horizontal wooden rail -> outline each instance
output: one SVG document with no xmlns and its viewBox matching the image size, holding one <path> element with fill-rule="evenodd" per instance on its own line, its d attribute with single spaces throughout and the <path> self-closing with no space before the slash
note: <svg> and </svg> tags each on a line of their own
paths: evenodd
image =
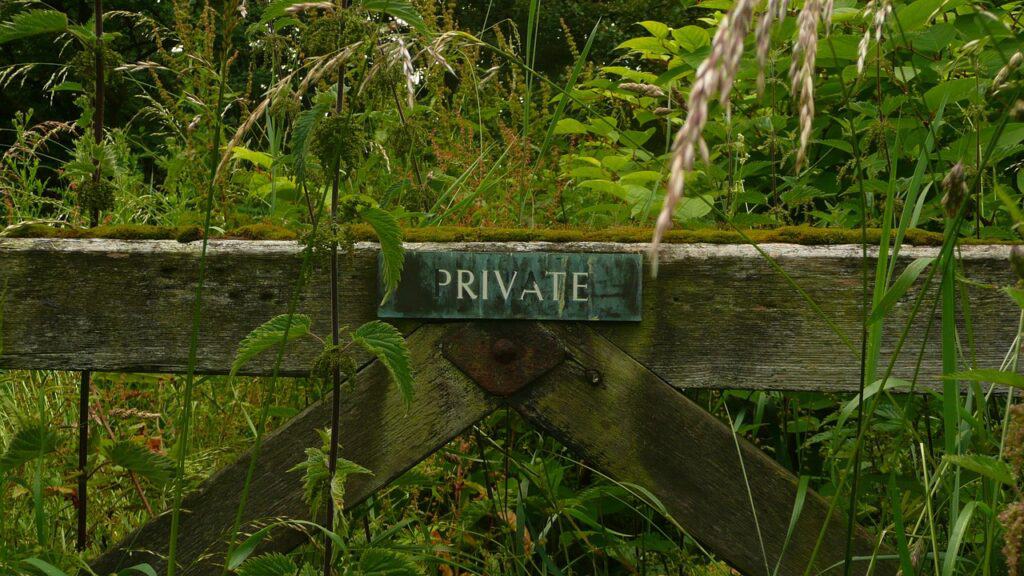
<svg viewBox="0 0 1024 576">
<path fill-rule="evenodd" d="M 677 388 L 729 388 L 846 391 L 857 389 L 859 347 L 849 348 L 752 246 L 744 245 L 679 244 L 664 246 L 658 279 L 645 279 L 642 323 L 593 324 L 593 329 Z M 183 372 L 187 366 L 191 303 L 198 270 L 199 244 L 158 241 L 28 239 L 0 239 L 0 290 L 4 292 L 0 355 L 0 368 L 159 372 Z M 301 247 L 295 242 L 211 240 L 207 286 L 203 306 L 198 366 L 199 373 L 227 373 L 239 341 L 253 328 L 285 310 L 299 269 Z M 760 248 L 777 261 L 854 343 L 860 342 L 862 248 L 852 245 L 824 246 L 765 244 Z M 1014 339 L 1019 311 L 1001 291 L 968 285 L 974 349 L 968 352 L 981 367 L 997 367 Z M 354 327 L 377 316 L 377 247 L 372 243 L 359 243 L 341 273 L 342 323 Z M 937 310 L 929 293 L 896 365 L 895 376 L 911 379 L 919 352 L 924 354 L 919 379 L 921 386 L 935 387 L 940 363 Z M 608 243 L 409 243 L 410 250 L 643 252 L 647 245 Z M 1004 285 L 1013 281 L 1007 262 L 1009 247 L 973 245 L 959 250 L 965 276 L 980 283 Z M 329 288 L 326 274 L 316 273 L 302 295 L 299 311 L 313 316 L 316 333 L 329 334 Z M 293 343 L 283 363 L 284 375 L 305 375 L 320 345 L 309 339 Z M 883 361 L 908 321 L 914 289 L 886 317 Z M 935 247 L 903 247 L 899 268 L 914 258 L 938 254 Z M 246 367 L 250 374 L 268 374 L 274 355 L 266 355 Z"/>
</svg>

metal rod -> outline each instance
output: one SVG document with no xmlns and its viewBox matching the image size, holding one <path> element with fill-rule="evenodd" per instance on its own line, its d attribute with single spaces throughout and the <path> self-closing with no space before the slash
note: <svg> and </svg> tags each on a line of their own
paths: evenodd
<svg viewBox="0 0 1024 576">
<path fill-rule="evenodd" d="M 85 549 L 87 541 L 87 482 L 88 478 L 87 471 L 87 456 L 89 436 L 89 402 L 91 374 L 88 370 L 81 373 L 79 401 L 78 478 L 78 487 L 77 532 L 76 549 L 80 551 Z"/>
</svg>

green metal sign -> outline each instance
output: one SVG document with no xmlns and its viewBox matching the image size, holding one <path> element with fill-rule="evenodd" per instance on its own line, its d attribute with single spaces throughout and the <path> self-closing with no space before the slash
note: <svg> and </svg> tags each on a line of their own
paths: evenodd
<svg viewBox="0 0 1024 576">
<path fill-rule="evenodd" d="M 400 283 L 396 291 L 378 310 L 378 317 L 389 318 L 475 319 L 519 319 L 585 321 L 641 321 L 642 259 L 640 254 L 591 253 L 407 251 Z"/>
</svg>

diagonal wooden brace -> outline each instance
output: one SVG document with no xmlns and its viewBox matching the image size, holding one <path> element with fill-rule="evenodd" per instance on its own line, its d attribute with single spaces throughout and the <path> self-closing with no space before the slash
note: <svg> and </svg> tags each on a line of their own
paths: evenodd
<svg viewBox="0 0 1024 576">
<path fill-rule="evenodd" d="M 617 480 L 637 484 L 654 494 L 683 529 L 719 557 L 749 576 L 803 576 L 827 515 L 828 503 L 815 493 L 808 493 L 790 542 L 785 543 L 799 483 L 795 476 L 599 334 L 581 325 L 551 326 L 573 360 L 565 362 L 511 399 L 512 406 L 532 423 L 560 440 L 597 468 Z M 831 515 L 810 574 L 842 574 L 847 524 L 840 506 Z M 876 547 L 873 538 L 858 525 L 854 534 L 854 556 L 871 556 Z M 896 574 L 897 566 L 892 561 L 875 561 L 872 574 Z M 868 562 L 862 561 L 853 564 L 852 574 L 867 574 Z"/>
<path fill-rule="evenodd" d="M 712 552 L 749 576 L 802 576 L 825 520 L 827 503 L 814 493 L 808 494 L 789 544 L 784 544 L 798 485 L 794 476 L 602 336 L 580 324 L 426 324 L 407 337 L 416 371 L 416 400 L 407 411 L 383 367 L 375 363 L 362 370 L 345 402 L 342 418 L 343 456 L 371 469 L 373 477 L 353 476 L 347 485 L 347 506 L 354 506 L 489 413 L 504 399 L 533 424 L 559 439 L 600 470 L 617 479 L 644 487 L 658 498 L 671 518 Z M 329 424 L 329 409 L 324 401 L 311 407 L 265 440 L 244 519 L 248 530 L 275 517 L 308 518 L 310 511 L 302 500 L 300 475 L 288 471 L 304 458 L 304 449 L 321 443 L 316 430 Z M 186 500 L 178 553 L 183 575 L 200 575 L 219 571 L 249 460 L 249 454 L 214 476 Z M 170 517 L 164 514 L 94 561 L 93 568 L 103 574 L 144 561 L 163 571 Z M 845 521 L 837 510 L 828 524 L 811 574 L 840 574 L 845 541 Z M 871 537 L 859 527 L 855 534 L 855 556 L 870 556 L 875 546 Z M 304 540 L 300 533 L 282 533 L 269 545 L 269 549 L 288 550 Z M 873 574 L 895 574 L 895 566 L 876 562 Z M 865 562 L 855 564 L 853 574 L 866 574 Z"/>
<path fill-rule="evenodd" d="M 447 330 L 442 324 L 421 327 L 407 337 L 416 372 L 414 405 L 408 410 L 382 364 L 374 363 L 360 371 L 352 388 L 344 388 L 341 422 L 342 456 L 368 468 L 374 475 L 353 475 L 346 484 L 346 508 L 358 504 L 495 409 L 496 402 L 440 355 L 440 345 Z M 252 531 L 255 526 L 278 517 L 309 519 L 309 506 L 303 501 L 301 473 L 289 471 L 305 458 L 304 449 L 322 445 L 317 430 L 330 426 L 330 403 L 320 400 L 264 440 L 245 513 L 243 530 Z M 178 548 L 179 573 L 188 576 L 219 574 L 250 459 L 251 452 L 212 477 L 196 492 L 185 499 Z M 144 561 L 150 563 L 159 574 L 165 572 L 171 514 L 164 514 L 139 529 L 91 563 L 98 574 L 108 574 Z M 299 532 L 281 532 L 267 548 L 288 551 L 305 540 Z"/>
</svg>

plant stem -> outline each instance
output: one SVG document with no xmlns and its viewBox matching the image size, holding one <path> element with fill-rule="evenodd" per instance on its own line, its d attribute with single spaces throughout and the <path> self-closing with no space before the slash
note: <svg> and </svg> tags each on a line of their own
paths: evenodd
<svg viewBox="0 0 1024 576">
<path fill-rule="evenodd" d="M 337 211 L 339 198 L 340 178 L 340 159 L 336 159 L 334 169 L 331 192 L 330 221 L 332 238 L 331 243 L 330 274 L 331 314 L 331 338 L 332 344 L 336 349 L 340 343 L 338 288 L 338 216 Z M 328 532 L 334 531 L 334 503 L 331 491 L 337 467 L 340 419 L 340 386 L 341 380 L 340 367 L 335 363 L 332 370 L 332 414 L 328 460 L 328 478 L 325 526 Z M 340 115 L 344 108 L 345 91 L 344 84 L 347 67 L 345 63 L 339 67 L 335 112 Z M 333 573 L 332 560 L 333 547 L 330 538 L 325 535 L 325 546 L 323 572 L 324 576 L 329 576 Z"/>
</svg>

